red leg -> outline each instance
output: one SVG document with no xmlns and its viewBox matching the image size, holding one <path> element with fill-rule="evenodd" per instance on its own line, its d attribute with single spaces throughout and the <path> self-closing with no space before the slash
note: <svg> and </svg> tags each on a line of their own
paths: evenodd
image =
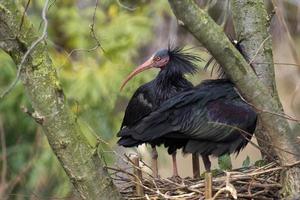
<svg viewBox="0 0 300 200">
<path fill-rule="evenodd" d="M 155 146 L 152 146 L 152 164 L 153 176 L 156 178 L 158 178 L 158 161 L 157 163 L 158 154 Z"/>
<path fill-rule="evenodd" d="M 173 170 L 173 177 L 179 177 L 178 172 L 177 164 L 176 155 L 176 150 L 172 155 Z"/>
<path fill-rule="evenodd" d="M 202 155 L 202 159 L 205 167 L 206 172 L 210 172 L 211 164 L 209 157 L 210 156 L 204 155 Z"/>
<path fill-rule="evenodd" d="M 192 160 L 193 174 L 193 178 L 200 178 L 200 169 L 199 160 L 199 156 L 196 154 L 192 154 Z"/>
</svg>

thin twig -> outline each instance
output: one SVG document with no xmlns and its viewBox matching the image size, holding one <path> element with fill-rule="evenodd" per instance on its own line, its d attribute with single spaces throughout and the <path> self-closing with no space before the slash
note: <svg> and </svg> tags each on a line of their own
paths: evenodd
<svg viewBox="0 0 300 200">
<path fill-rule="evenodd" d="M 0 99 L 4 98 L 15 86 L 18 82 L 20 78 L 21 72 L 25 63 L 27 59 L 30 54 L 38 44 L 44 40 L 47 35 L 48 19 L 47 21 L 46 14 L 48 13 L 46 13 L 49 1 L 50 0 L 45 0 L 45 3 L 42 12 L 42 16 L 44 24 L 44 27 L 42 35 L 35 41 L 32 44 L 23 56 L 21 61 L 17 68 L 18 69 L 16 78 L 15 79 L 11 85 L 6 88 L 4 92 L 1 94 Z"/>
<path fill-rule="evenodd" d="M 300 65 L 295 63 L 286 63 L 282 62 L 284 63 L 277 62 L 272 63 L 275 65 L 280 65 L 293 66 L 300 67 Z M 273 64 L 270 62 L 253 62 L 253 64 Z"/>
<path fill-rule="evenodd" d="M 131 8 L 127 6 L 120 2 L 120 0 L 116 0 L 119 6 L 127 10 L 132 11 L 136 10 L 137 8 L 138 7 L 132 8 Z"/>
<path fill-rule="evenodd" d="M 30 4 L 31 0 L 28 0 L 23 13 L 22 15 L 21 22 L 19 28 L 19 32 L 21 32 L 22 27 L 24 20 L 24 18 Z"/>
<path fill-rule="evenodd" d="M 284 149 L 275 145 L 271 144 L 270 143 L 265 141 L 265 140 L 260 138 L 256 136 L 255 136 L 257 140 L 259 140 L 267 145 L 272 146 L 274 148 L 289 154 L 299 156 L 300 154 L 296 154 L 287 150 Z M 245 137 L 242 133 L 246 134 L 247 135 L 252 137 L 253 134 L 250 133 L 239 128 L 235 126 L 229 125 L 224 123 L 214 122 L 208 122 L 210 123 L 217 124 L 229 127 L 237 130 L 241 132 L 242 136 Z M 262 150 L 261 148 L 260 150 Z"/>
<path fill-rule="evenodd" d="M 281 117 L 285 119 L 299 123 L 300 123 L 300 120 L 298 119 L 296 119 L 292 117 L 287 114 L 283 113 L 282 114 L 273 112 L 263 109 L 259 108 L 252 104 L 248 102 L 243 99 L 245 103 L 246 103 L 251 106 L 255 109 L 260 112 L 271 114 L 276 116 Z"/>
<path fill-rule="evenodd" d="M 95 6 L 92 19 L 92 24 L 90 24 L 90 34 L 92 38 L 96 43 L 96 45 L 95 46 L 88 49 L 83 48 L 79 48 L 71 50 L 71 52 L 67 54 L 69 55 L 66 57 L 69 57 L 74 53 L 78 51 L 84 51 L 91 52 L 97 50 L 99 48 L 103 51 L 104 55 L 106 53 L 99 40 L 96 35 L 95 31 L 96 15 L 97 7 L 98 9 L 99 0 L 96 0 Z"/>
<path fill-rule="evenodd" d="M 249 65 L 251 65 L 255 59 L 259 52 L 263 47 L 266 41 L 271 38 L 270 34 L 268 37 L 266 37 L 260 45 L 256 52 L 255 53 L 252 59 L 250 60 Z"/>
</svg>

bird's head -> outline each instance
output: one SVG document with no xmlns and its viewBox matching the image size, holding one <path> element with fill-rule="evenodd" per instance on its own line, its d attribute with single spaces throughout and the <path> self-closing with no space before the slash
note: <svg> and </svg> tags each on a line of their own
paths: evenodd
<svg viewBox="0 0 300 200">
<path fill-rule="evenodd" d="M 170 70 L 175 73 L 179 73 L 183 74 L 188 73 L 194 73 L 198 70 L 196 66 L 195 61 L 202 61 L 202 60 L 199 56 L 186 51 L 181 48 L 177 47 L 175 48 L 163 49 L 155 52 L 151 57 L 129 74 L 125 80 L 123 82 L 121 86 L 121 91 L 130 79 L 131 80 L 135 75 L 136 75 L 141 72 L 151 68 L 155 68 L 166 69 Z"/>
</svg>

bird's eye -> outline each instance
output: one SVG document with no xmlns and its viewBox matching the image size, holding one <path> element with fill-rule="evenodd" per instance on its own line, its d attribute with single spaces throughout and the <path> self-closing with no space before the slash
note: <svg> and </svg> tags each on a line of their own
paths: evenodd
<svg viewBox="0 0 300 200">
<path fill-rule="evenodd" d="M 158 57 L 154 57 L 154 61 L 160 61 L 161 59 L 161 58 L 157 56 Z"/>
</svg>

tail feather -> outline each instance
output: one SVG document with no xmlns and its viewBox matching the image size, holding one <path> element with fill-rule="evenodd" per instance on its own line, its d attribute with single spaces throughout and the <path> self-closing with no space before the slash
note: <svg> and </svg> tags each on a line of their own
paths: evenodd
<svg viewBox="0 0 300 200">
<path fill-rule="evenodd" d="M 125 147 L 134 147 L 139 145 L 143 143 L 143 142 L 136 140 L 131 137 L 123 137 L 118 140 L 118 144 Z"/>
</svg>

